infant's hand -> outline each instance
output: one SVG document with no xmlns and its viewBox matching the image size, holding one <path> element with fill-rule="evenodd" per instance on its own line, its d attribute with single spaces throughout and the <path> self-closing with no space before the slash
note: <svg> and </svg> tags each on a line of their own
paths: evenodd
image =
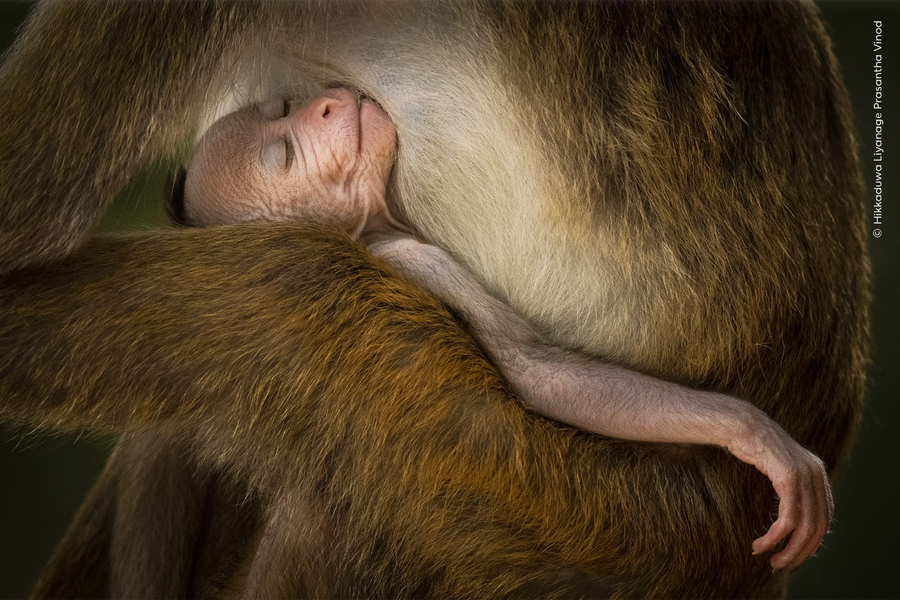
<svg viewBox="0 0 900 600">
<path fill-rule="evenodd" d="M 728 449 L 739 459 L 753 465 L 770 479 L 780 499 L 778 517 L 767 533 L 753 542 L 753 555 L 759 554 L 772 548 L 783 538 L 790 533 L 791 539 L 785 548 L 770 558 L 770 565 L 775 569 L 789 568 L 793 572 L 802 562 L 817 549 L 828 529 L 833 515 L 834 506 L 830 484 L 823 461 L 801 446 L 774 422 L 766 419 L 764 423 L 752 426 L 745 439 L 729 445 Z"/>
</svg>

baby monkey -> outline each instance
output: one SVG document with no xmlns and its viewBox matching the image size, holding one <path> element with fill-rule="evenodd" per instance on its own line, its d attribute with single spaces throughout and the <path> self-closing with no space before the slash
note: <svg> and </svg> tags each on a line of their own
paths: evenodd
<svg viewBox="0 0 900 600">
<path fill-rule="evenodd" d="M 333 224 L 363 241 L 372 252 L 456 310 L 522 402 L 541 415 L 604 436 L 640 441 L 719 445 L 769 477 L 780 499 L 778 518 L 765 534 L 752 543 L 753 554 L 765 553 L 791 532 L 790 543 L 769 560 L 772 568 L 796 568 L 819 546 L 834 513 L 830 486 L 822 461 L 792 439 L 781 427 L 750 403 L 721 393 L 694 390 L 546 343 L 532 326 L 502 302 L 490 295 L 474 276 L 441 249 L 417 240 L 393 213 L 387 187 L 397 148 L 397 134 L 389 116 L 373 101 L 345 88 L 334 88 L 303 104 L 280 100 L 247 107 L 218 120 L 200 141 L 185 173 L 172 196 L 169 209 L 176 224 L 201 227 L 233 224 L 251 220 L 310 220 Z"/>
</svg>

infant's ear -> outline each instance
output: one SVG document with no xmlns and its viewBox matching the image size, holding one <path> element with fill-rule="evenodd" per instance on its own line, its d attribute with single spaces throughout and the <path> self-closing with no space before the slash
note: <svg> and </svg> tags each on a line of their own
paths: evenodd
<svg viewBox="0 0 900 600">
<path fill-rule="evenodd" d="M 165 209 L 170 222 L 173 226 L 184 228 L 194 226 L 187 217 L 185 207 L 185 184 L 187 172 L 185 167 L 181 166 L 175 174 L 169 173 L 166 180 L 165 189 Z"/>
</svg>

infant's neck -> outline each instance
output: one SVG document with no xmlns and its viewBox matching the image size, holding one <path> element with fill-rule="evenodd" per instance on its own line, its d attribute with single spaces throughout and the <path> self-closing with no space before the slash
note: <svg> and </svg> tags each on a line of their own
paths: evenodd
<svg viewBox="0 0 900 600">
<path fill-rule="evenodd" d="M 378 238 L 387 236 L 392 237 L 404 234 L 408 235 L 411 230 L 403 223 L 392 215 L 388 209 L 387 204 L 383 196 L 381 196 L 371 202 L 371 206 L 365 223 L 359 236 L 364 239 L 373 237 Z"/>
<path fill-rule="evenodd" d="M 368 220 L 359 238 L 365 245 L 371 247 L 379 243 L 394 239 L 401 238 L 411 237 L 411 231 L 406 227 L 391 217 L 389 213 L 385 211 L 376 213 L 373 217 Z"/>
</svg>

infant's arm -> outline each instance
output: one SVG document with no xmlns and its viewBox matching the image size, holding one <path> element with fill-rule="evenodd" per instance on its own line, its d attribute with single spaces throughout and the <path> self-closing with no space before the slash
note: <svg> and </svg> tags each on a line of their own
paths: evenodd
<svg viewBox="0 0 900 600">
<path fill-rule="evenodd" d="M 720 393 L 698 391 L 547 344 L 526 321 L 484 290 L 477 280 L 444 251 L 406 236 L 369 238 L 369 249 L 462 314 L 475 336 L 523 402 L 542 415 L 605 436 L 641 441 L 680 443 L 713 444 L 727 448 L 736 458 L 753 465 L 770 478 L 780 498 L 779 517 L 766 534 L 753 543 L 754 555 L 770 549 L 787 534 L 793 532 L 788 547 L 770 558 L 773 568 L 796 567 L 817 548 L 827 530 L 833 511 L 830 486 L 822 461 L 794 441 L 783 429 L 751 403 Z"/>
</svg>

